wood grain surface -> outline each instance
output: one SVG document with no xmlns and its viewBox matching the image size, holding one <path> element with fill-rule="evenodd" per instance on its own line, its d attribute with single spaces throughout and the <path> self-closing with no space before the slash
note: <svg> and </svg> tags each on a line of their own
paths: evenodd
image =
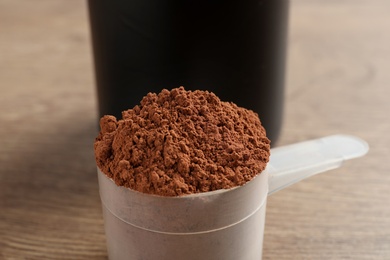
<svg viewBox="0 0 390 260">
<path fill-rule="evenodd" d="M 390 87 L 390 15 L 390 1 L 350 0 L 337 1 L 315 0 L 292 0 L 291 4 L 285 113 L 283 131 L 278 146 L 337 133 L 353 134 L 365 139 L 370 145 L 370 153 L 363 158 L 348 162 L 341 168 L 303 181 L 271 196 L 268 200 L 263 259 L 390 259 Z M 0 259 L 107 259 L 103 224 L 93 152 L 93 141 L 97 131 L 97 109 L 86 3 L 80 0 L 0 0 Z"/>
</svg>

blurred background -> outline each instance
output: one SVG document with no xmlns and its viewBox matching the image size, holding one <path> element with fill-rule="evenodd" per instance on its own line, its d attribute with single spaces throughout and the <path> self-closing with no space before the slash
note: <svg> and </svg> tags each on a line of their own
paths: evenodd
<svg viewBox="0 0 390 260">
<path fill-rule="evenodd" d="M 286 87 L 283 126 L 278 145 L 282 145 L 338 133 L 357 135 L 369 143 L 371 150 L 366 157 L 346 163 L 345 167 L 304 181 L 270 197 L 268 202 L 263 259 L 390 259 L 390 163 L 389 85 L 390 79 L 390 1 L 344 0 L 337 1 L 315 0 L 290 0 L 290 8 Z M 107 259 L 105 239 L 93 151 L 93 142 L 97 132 L 98 117 L 92 53 L 86 1 L 80 0 L 0 0 L 0 259 Z"/>
</svg>

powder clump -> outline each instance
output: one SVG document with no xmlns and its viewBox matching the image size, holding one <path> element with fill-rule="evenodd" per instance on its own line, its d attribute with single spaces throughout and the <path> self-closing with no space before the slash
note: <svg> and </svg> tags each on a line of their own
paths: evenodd
<svg viewBox="0 0 390 260">
<path fill-rule="evenodd" d="M 131 109 L 122 112 L 122 119 L 118 120 L 113 116 L 105 116 L 101 118 L 100 123 L 101 130 L 94 144 L 97 165 L 101 171 L 114 180 L 117 185 L 127 187 L 141 192 L 164 196 L 176 196 L 225 189 L 243 185 L 264 170 L 269 159 L 270 153 L 270 142 L 257 114 L 252 111 L 238 106 L 230 102 L 223 102 L 213 93 L 206 91 L 187 91 L 182 87 L 170 90 L 163 89 L 159 94 L 149 93 L 143 98 L 140 104 Z"/>
</svg>

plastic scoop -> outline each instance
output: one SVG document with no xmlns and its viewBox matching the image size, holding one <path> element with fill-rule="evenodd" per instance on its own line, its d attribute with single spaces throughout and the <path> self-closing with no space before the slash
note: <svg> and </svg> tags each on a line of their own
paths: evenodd
<svg viewBox="0 0 390 260">
<path fill-rule="evenodd" d="M 239 187 L 178 197 L 163 197 L 140 193 L 123 187 L 119 187 L 110 179 L 98 170 L 100 193 L 102 202 L 109 257 L 111 259 L 189 259 L 203 259 L 246 260 L 261 259 L 265 218 L 266 202 L 267 196 L 272 193 L 315 174 L 339 167 L 343 161 L 364 155 L 368 150 L 367 143 L 355 137 L 342 135 L 337 135 L 272 149 L 270 161 L 265 171 L 246 184 Z"/>
</svg>

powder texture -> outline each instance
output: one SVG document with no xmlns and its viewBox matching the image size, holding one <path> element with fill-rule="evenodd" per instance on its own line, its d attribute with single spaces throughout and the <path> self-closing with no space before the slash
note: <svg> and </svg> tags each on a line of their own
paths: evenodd
<svg viewBox="0 0 390 260">
<path fill-rule="evenodd" d="M 206 91 L 187 91 L 181 87 L 170 90 L 163 89 L 159 94 L 149 93 L 143 98 L 140 104 L 129 110 L 122 112 L 122 119 L 118 120 L 113 116 L 105 116 L 101 118 L 100 123 L 101 131 L 95 141 L 95 154 L 97 165 L 101 171 L 114 180 L 117 185 L 127 187 L 141 192 L 165 196 L 175 196 L 230 188 L 244 184 L 264 170 L 269 159 L 270 151 L 270 142 L 257 114 L 250 110 L 239 107 L 233 103 L 223 102 L 213 93 Z"/>
</svg>

